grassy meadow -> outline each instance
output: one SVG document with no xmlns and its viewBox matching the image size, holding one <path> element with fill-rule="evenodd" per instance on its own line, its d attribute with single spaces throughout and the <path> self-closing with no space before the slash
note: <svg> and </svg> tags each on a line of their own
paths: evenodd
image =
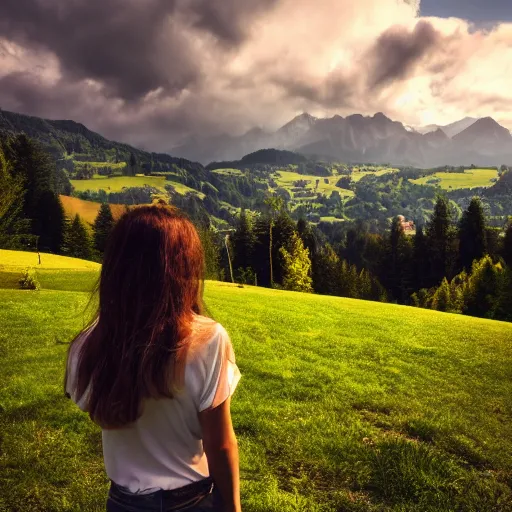
<svg viewBox="0 0 512 512">
<path fill-rule="evenodd" d="M 437 185 L 443 189 L 462 189 L 480 187 L 487 187 L 492 186 L 494 182 L 492 180 L 498 178 L 498 171 L 494 169 L 470 169 L 472 170 L 467 170 L 463 173 L 449 173 L 441 172 L 414 180 L 409 180 L 413 183 L 420 185 Z M 440 181 L 437 183 L 429 183 L 432 179 Z"/>
<path fill-rule="evenodd" d="M 101 204 L 96 202 L 87 201 L 74 197 L 61 195 L 59 197 L 63 205 L 66 216 L 72 219 L 77 214 L 79 214 L 82 220 L 92 225 L 97 217 Z M 125 211 L 125 205 L 110 204 L 110 206 L 113 216 L 116 220 L 120 218 Z"/>
<path fill-rule="evenodd" d="M 328 196 L 335 190 L 339 192 L 341 196 L 350 197 L 355 196 L 353 191 L 336 187 L 336 183 L 340 178 L 340 176 L 326 177 L 321 177 L 313 175 L 304 175 L 296 172 L 280 170 L 272 176 L 278 185 L 279 186 L 289 190 L 292 195 L 291 189 L 295 186 L 293 184 L 295 181 L 306 180 L 311 182 L 304 188 L 311 192 L 312 197 L 319 193 Z M 319 180 L 318 188 L 315 189 L 316 180 Z"/>
<path fill-rule="evenodd" d="M 203 194 L 179 182 L 171 181 L 166 180 L 166 176 L 117 176 L 109 177 L 99 176 L 92 179 L 80 180 L 69 180 L 77 192 L 104 190 L 109 193 L 114 192 L 121 192 L 123 189 L 148 186 L 156 188 L 162 193 L 166 193 L 165 188 L 166 185 L 172 185 L 178 193 L 183 195 L 189 192 L 194 192 L 204 198 Z"/>
<path fill-rule="evenodd" d="M 512 511 L 512 324 L 392 305 L 211 282 L 206 283 L 205 299 L 209 314 L 226 327 L 232 338 L 242 379 L 232 401 L 233 420 L 240 446 L 242 503 L 244 512 L 330 511 L 369 512 Z M 42 267 L 36 271 L 43 288 L 37 292 L 11 289 L 13 280 L 0 280 L 0 511 L 22 510 L 39 511 L 104 510 L 108 483 L 103 467 L 100 430 L 63 395 L 62 383 L 67 344 L 89 318 L 84 312 L 100 267 L 92 263 L 42 254 Z M 27 264 L 36 267 L 36 254 L 0 251 L 0 271 L 16 276 Z"/>
<path fill-rule="evenodd" d="M 374 175 L 378 177 L 382 176 L 386 174 L 392 173 L 397 171 L 397 169 L 391 168 L 376 169 L 371 171 L 365 170 L 361 170 L 357 168 L 354 168 L 350 175 L 353 181 L 356 182 L 363 178 L 365 176 L 370 174 Z"/>
</svg>

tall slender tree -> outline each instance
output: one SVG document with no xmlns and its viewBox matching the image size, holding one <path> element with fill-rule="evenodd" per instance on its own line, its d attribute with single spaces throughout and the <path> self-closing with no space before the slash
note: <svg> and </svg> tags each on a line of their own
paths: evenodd
<svg viewBox="0 0 512 512">
<path fill-rule="evenodd" d="M 94 247 L 98 252 L 103 253 L 105 249 L 108 238 L 113 228 L 115 223 L 110 205 L 107 203 L 102 203 L 94 223 L 93 229 L 94 233 Z"/>
<path fill-rule="evenodd" d="M 252 225 L 252 220 L 245 210 L 243 207 L 237 222 L 237 226 L 235 232 L 230 236 L 233 249 L 233 265 L 235 269 L 253 267 L 253 259 L 254 247 L 256 240 Z"/>
<path fill-rule="evenodd" d="M 337 254 L 329 243 L 327 243 L 320 248 L 313 263 L 313 283 L 315 292 L 320 294 L 329 295 L 337 295 L 340 290 L 340 260 Z"/>
<path fill-rule="evenodd" d="M 280 252 L 284 261 L 283 284 L 285 289 L 294 291 L 309 292 L 313 292 L 311 273 L 311 261 L 309 257 L 309 250 L 304 247 L 302 240 L 298 234 L 294 232 L 290 240 L 289 247 L 289 251 L 284 247 L 280 247 Z"/>
<path fill-rule="evenodd" d="M 459 227 L 459 261 L 460 267 L 468 271 L 470 270 L 474 260 L 478 260 L 482 258 L 486 252 L 486 230 L 484 213 L 480 199 L 477 197 L 473 197 L 468 207 L 464 212 Z"/>
<path fill-rule="evenodd" d="M 505 262 L 511 269 L 512 267 L 512 222 L 510 222 L 506 229 L 504 239 L 503 237 L 502 255 Z"/>
<path fill-rule="evenodd" d="M 21 176 L 15 177 L 11 174 L 12 170 L 12 166 L 5 156 L 1 146 L 0 147 L 0 248 L 5 248 L 18 249 L 23 247 L 22 243 L 22 239 L 29 236 L 30 228 L 30 222 L 23 218 L 23 199 L 24 195 L 23 182 Z"/>
<path fill-rule="evenodd" d="M 449 202 L 447 198 L 443 196 L 439 196 L 436 202 L 433 213 L 427 225 L 426 233 L 429 250 L 430 274 L 428 287 L 439 285 L 444 277 L 451 278 L 451 268 L 453 264 L 451 250 L 452 233 L 451 226 L 451 212 Z"/>
<path fill-rule="evenodd" d="M 92 255 L 92 245 L 91 238 L 85 226 L 81 220 L 79 215 L 77 213 L 72 221 L 68 226 L 65 241 L 66 254 L 72 257 L 84 259 L 91 259 Z"/>
<path fill-rule="evenodd" d="M 33 231 L 39 238 L 38 245 L 39 251 L 48 251 L 54 253 L 60 253 L 63 247 L 65 232 L 65 214 L 64 209 L 59 197 L 52 190 L 46 190 L 39 195 L 38 204 L 38 211 L 36 216 L 33 220 Z"/>
<path fill-rule="evenodd" d="M 427 280 L 429 273 L 429 264 L 427 240 L 422 226 L 418 226 L 413 240 L 413 250 L 412 269 L 413 287 L 415 290 L 419 290 L 427 286 Z"/>
<path fill-rule="evenodd" d="M 269 228 L 269 254 L 270 276 L 270 286 L 273 287 L 274 283 L 274 273 L 273 264 L 274 260 L 273 231 L 275 216 L 278 212 L 284 208 L 284 201 L 282 197 L 277 195 L 273 195 L 266 198 L 265 203 L 268 206 L 270 219 Z"/>
</svg>

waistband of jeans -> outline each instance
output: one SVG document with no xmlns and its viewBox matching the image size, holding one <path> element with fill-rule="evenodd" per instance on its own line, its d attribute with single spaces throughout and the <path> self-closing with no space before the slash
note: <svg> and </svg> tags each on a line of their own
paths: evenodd
<svg viewBox="0 0 512 512">
<path fill-rule="evenodd" d="M 150 493 L 145 494 L 137 493 L 131 493 L 125 488 L 111 481 L 111 491 L 124 495 L 129 495 L 131 500 L 136 500 L 140 498 L 141 500 L 146 502 L 152 498 L 162 498 L 167 501 L 180 501 L 193 498 L 201 494 L 207 494 L 213 491 L 213 480 L 210 476 L 198 481 L 175 489 L 167 490 L 160 490 Z"/>
</svg>

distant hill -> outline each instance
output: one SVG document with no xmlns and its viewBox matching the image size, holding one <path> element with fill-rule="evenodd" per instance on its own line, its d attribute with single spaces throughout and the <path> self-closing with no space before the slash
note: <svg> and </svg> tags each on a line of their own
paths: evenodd
<svg viewBox="0 0 512 512">
<path fill-rule="evenodd" d="M 242 168 L 246 166 L 261 164 L 276 165 L 280 165 L 284 166 L 308 162 L 308 158 L 300 154 L 285 150 L 267 149 L 262 149 L 244 156 L 239 160 L 234 161 L 212 162 L 205 167 L 209 170 L 228 168 Z"/>
<path fill-rule="evenodd" d="M 432 125 L 428 127 L 413 129 L 389 118 L 382 113 L 378 113 L 373 116 L 352 115 L 345 118 L 338 115 L 328 118 L 317 118 L 304 112 L 271 134 L 260 129 L 252 130 L 239 137 L 225 135 L 205 139 L 193 138 L 185 145 L 174 148 L 173 152 L 189 159 L 197 159 L 203 162 L 239 161 L 244 155 L 262 148 L 274 148 L 292 151 L 321 158 L 356 163 L 364 162 L 387 163 L 394 165 L 408 165 L 427 168 L 448 165 L 496 165 L 512 163 L 512 137 L 509 131 L 493 120 L 493 129 L 485 126 L 488 122 L 481 123 L 482 119 L 468 117 L 445 126 Z M 495 135 L 489 136 L 491 130 Z"/>
<path fill-rule="evenodd" d="M 147 152 L 136 148 L 127 144 L 111 141 L 87 128 L 83 124 L 70 120 L 51 120 L 0 110 L 0 134 L 24 132 L 29 136 L 41 142 L 57 161 L 72 156 L 78 160 L 87 160 L 101 162 L 112 162 L 129 161 L 131 153 L 135 156 L 138 164 L 143 170 L 164 171 L 170 171 L 177 168 L 189 173 L 196 178 L 206 179 L 207 173 L 201 164 L 182 158 L 177 158 L 167 154 Z"/>
</svg>

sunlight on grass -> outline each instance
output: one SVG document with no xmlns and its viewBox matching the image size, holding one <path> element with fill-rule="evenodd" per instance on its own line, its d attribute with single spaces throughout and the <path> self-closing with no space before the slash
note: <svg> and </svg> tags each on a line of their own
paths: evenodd
<svg viewBox="0 0 512 512">
<path fill-rule="evenodd" d="M 385 304 L 281 291 L 207 281 L 205 297 L 209 313 L 226 327 L 232 338 L 242 379 L 232 401 L 233 420 L 240 447 L 243 509 L 247 512 L 318 511 L 412 512 L 437 511 L 512 511 L 512 402 L 512 324 Z M 90 294 L 70 290 L 90 289 L 98 274 L 82 268 L 78 273 L 41 270 L 42 291 L 0 290 L 0 376 L 0 430 L 2 434 L 0 464 L 0 510 L 18 510 L 21 504 L 31 511 L 103 510 L 108 484 L 102 463 L 100 430 L 62 394 L 62 381 L 67 343 L 89 319 L 84 310 Z M 60 286 L 61 291 L 47 289 Z"/>
<path fill-rule="evenodd" d="M 312 196 L 316 196 L 316 193 L 320 193 L 329 197 L 334 190 L 338 191 L 341 196 L 350 197 L 355 196 L 353 191 L 337 187 L 336 184 L 340 178 L 340 176 L 323 177 L 312 175 L 303 175 L 295 172 L 280 170 L 272 176 L 280 187 L 282 187 L 290 191 L 295 181 L 305 180 L 311 182 L 304 188 L 309 191 L 310 191 Z M 318 187 L 316 187 L 316 182 L 318 179 Z"/>
<path fill-rule="evenodd" d="M 413 180 L 409 180 L 413 183 L 420 185 L 427 185 L 438 186 L 444 189 L 457 189 L 481 187 L 489 187 L 493 185 L 493 180 L 497 179 L 498 175 L 498 171 L 494 169 L 474 169 L 472 170 L 467 170 L 463 173 L 450 173 L 440 172 L 433 175 L 427 176 Z M 436 183 L 432 180 L 440 180 Z"/>
</svg>

